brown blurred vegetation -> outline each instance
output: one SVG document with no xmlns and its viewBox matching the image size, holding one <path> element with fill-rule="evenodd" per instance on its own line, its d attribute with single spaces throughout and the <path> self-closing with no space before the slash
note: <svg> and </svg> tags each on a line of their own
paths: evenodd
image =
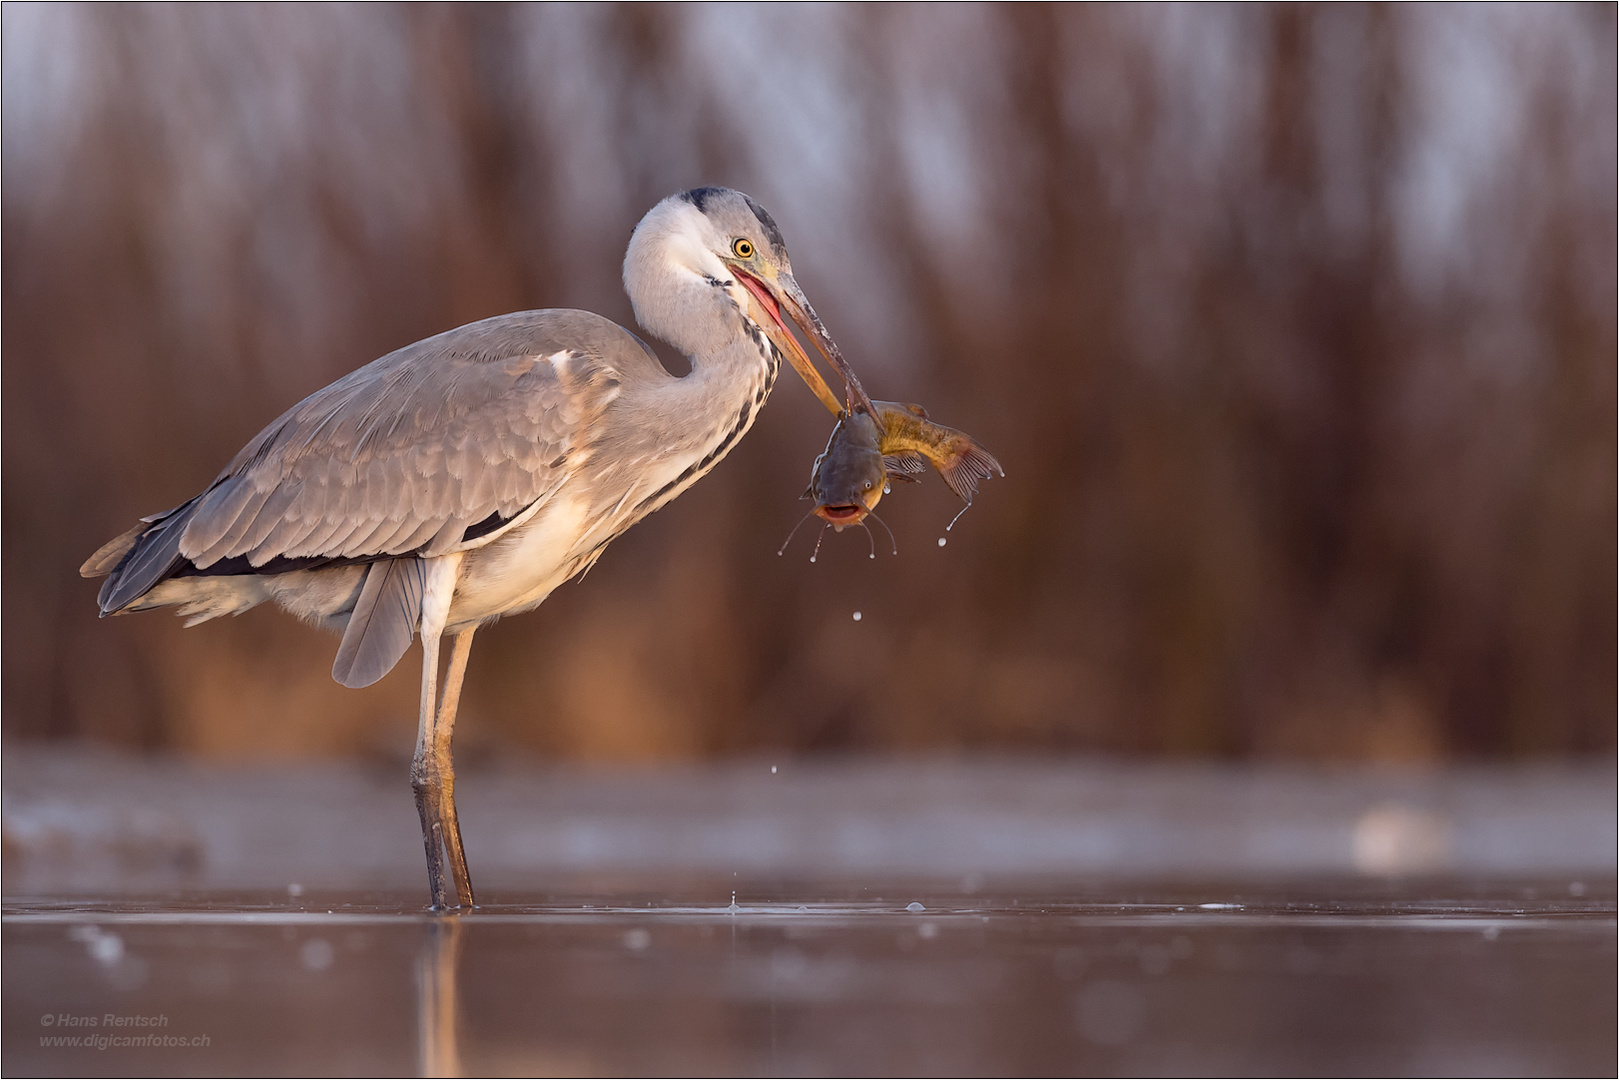
<svg viewBox="0 0 1619 1080">
<path fill-rule="evenodd" d="M 110 535 L 193 494 L 260 427 L 297 399 L 382 352 L 466 321 L 526 307 L 576 306 L 632 322 L 617 270 L 632 225 L 662 194 L 708 181 L 752 191 L 783 225 L 800 280 L 876 396 L 914 400 L 984 440 L 1008 467 L 939 548 L 952 500 L 935 480 L 883 503 L 902 554 L 869 561 L 864 535 L 829 536 L 813 566 L 805 537 L 777 559 L 828 418 L 790 377 L 753 433 L 710 478 L 618 542 L 585 582 L 479 636 L 457 743 L 592 758 L 985 746 L 1403 761 L 1612 750 L 1615 730 L 1615 9 L 974 7 L 5 7 L 3 139 L 4 730 L 8 737 L 74 737 L 229 754 L 339 753 L 410 743 L 418 672 L 410 658 L 375 689 L 346 692 L 328 679 L 335 640 L 269 609 L 188 631 L 160 613 L 101 621 L 76 565 Z"/>
</svg>

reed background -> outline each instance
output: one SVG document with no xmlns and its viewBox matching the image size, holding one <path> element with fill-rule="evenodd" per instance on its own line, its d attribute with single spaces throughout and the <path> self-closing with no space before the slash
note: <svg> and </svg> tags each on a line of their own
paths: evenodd
<svg viewBox="0 0 1619 1080">
<path fill-rule="evenodd" d="M 470 320 L 521 308 L 575 306 L 632 323 L 617 273 L 634 222 L 663 194 L 705 182 L 747 189 L 777 216 L 807 292 L 875 396 L 913 400 L 979 437 L 1008 467 L 939 548 L 955 503 L 935 479 L 883 502 L 901 554 L 870 560 L 864 534 L 830 536 L 813 566 L 806 536 L 777 558 L 830 419 L 789 375 L 750 436 L 702 484 L 618 541 L 586 581 L 479 635 L 458 729 L 458 750 L 587 759 L 668 759 L 739 753 L 1004 749 L 1400 762 L 1612 751 L 1615 739 L 1616 66 L 1614 6 L 1448 7 L 6 6 L 3 12 L 3 406 L 4 734 L 247 756 L 397 752 L 414 737 L 416 654 L 374 689 L 343 691 L 328 676 L 336 640 L 268 608 L 187 631 L 162 612 L 100 621 L 78 562 L 136 518 L 187 499 L 257 430 L 297 399 L 385 351 Z"/>
</svg>

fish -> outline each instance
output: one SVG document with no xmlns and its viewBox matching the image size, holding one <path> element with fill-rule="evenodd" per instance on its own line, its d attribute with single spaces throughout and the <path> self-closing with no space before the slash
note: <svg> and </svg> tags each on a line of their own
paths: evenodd
<svg viewBox="0 0 1619 1080">
<path fill-rule="evenodd" d="M 841 533 L 843 528 L 863 524 L 894 481 L 911 482 L 930 464 L 957 496 L 970 508 L 979 481 L 1004 472 L 997 460 L 971 437 L 958 430 L 932 422 L 920 404 L 874 401 L 875 417 L 862 409 L 842 413 L 824 452 L 815 459 L 808 488 L 802 497 L 815 500 L 812 513 Z"/>
<path fill-rule="evenodd" d="M 879 444 L 883 431 L 872 416 L 863 411 L 843 414 L 830 436 L 826 449 L 814 461 L 809 485 L 801 498 L 813 498 L 815 505 L 811 512 L 841 532 L 844 527 L 860 524 L 889 489 L 888 470 Z"/>
<path fill-rule="evenodd" d="M 921 405 L 892 402 L 873 402 L 884 427 L 878 445 L 891 471 L 898 469 L 906 473 L 920 472 L 924 462 L 931 464 L 952 491 L 970 508 L 980 481 L 996 475 L 1004 476 L 1004 470 L 994 456 L 964 432 L 932 422 Z"/>
</svg>

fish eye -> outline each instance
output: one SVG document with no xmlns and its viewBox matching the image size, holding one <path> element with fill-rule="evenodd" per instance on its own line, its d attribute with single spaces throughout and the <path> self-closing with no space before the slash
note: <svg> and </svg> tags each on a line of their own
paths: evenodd
<svg viewBox="0 0 1619 1080">
<path fill-rule="evenodd" d="M 734 240 L 732 246 L 732 250 L 736 257 L 744 259 L 751 258 L 754 253 L 754 246 L 748 239 L 739 237 Z"/>
</svg>

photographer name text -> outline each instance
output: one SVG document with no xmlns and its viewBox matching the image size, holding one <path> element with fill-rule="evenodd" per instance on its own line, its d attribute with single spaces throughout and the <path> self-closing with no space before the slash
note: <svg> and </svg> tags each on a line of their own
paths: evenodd
<svg viewBox="0 0 1619 1080">
<path fill-rule="evenodd" d="M 149 1015 L 125 1015 L 106 1013 L 99 1016 L 59 1013 L 42 1015 L 40 1022 L 41 1026 L 69 1028 L 150 1028 L 168 1027 L 169 1019 L 165 1014 Z"/>
</svg>

